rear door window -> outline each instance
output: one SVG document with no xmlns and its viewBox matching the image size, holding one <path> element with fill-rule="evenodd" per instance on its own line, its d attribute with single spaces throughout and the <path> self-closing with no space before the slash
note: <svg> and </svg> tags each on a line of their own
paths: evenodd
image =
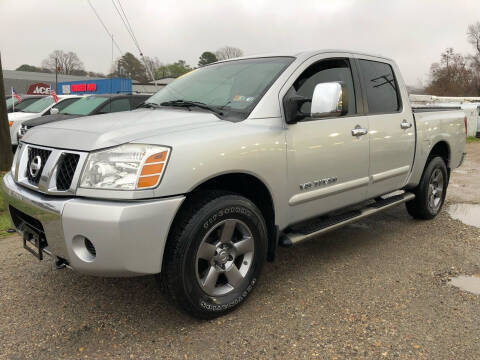
<svg viewBox="0 0 480 360">
<path fill-rule="evenodd" d="M 400 98 L 398 90 L 398 86 L 394 75 L 392 67 L 388 64 L 380 62 L 367 60 L 359 60 L 361 76 L 362 76 L 367 97 L 368 107 L 369 114 L 376 114 L 395 113 L 400 111 L 401 107 Z"/>
<path fill-rule="evenodd" d="M 126 111 L 130 110 L 130 102 L 128 98 L 123 98 L 119 99 L 115 99 L 108 103 L 103 106 L 99 111 L 99 113 L 106 113 L 117 112 Z"/>
<path fill-rule="evenodd" d="M 68 98 L 64 100 L 59 102 L 51 108 L 55 108 L 59 110 L 60 111 L 64 109 L 66 107 L 79 100 L 81 98 Z"/>
</svg>

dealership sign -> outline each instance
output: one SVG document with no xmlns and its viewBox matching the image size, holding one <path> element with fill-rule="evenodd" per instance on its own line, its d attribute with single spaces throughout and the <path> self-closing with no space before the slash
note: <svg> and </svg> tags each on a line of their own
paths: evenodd
<svg viewBox="0 0 480 360">
<path fill-rule="evenodd" d="M 77 93 L 80 92 L 82 93 L 87 92 L 96 92 L 97 90 L 97 85 L 94 83 L 76 83 L 74 84 L 63 84 L 62 86 L 62 90 L 63 94 Z"/>
<path fill-rule="evenodd" d="M 50 91 L 49 92 L 50 86 L 51 85 L 44 83 L 34 83 L 36 84 L 31 84 L 28 89 L 27 94 L 42 95 L 49 95 Z"/>
</svg>

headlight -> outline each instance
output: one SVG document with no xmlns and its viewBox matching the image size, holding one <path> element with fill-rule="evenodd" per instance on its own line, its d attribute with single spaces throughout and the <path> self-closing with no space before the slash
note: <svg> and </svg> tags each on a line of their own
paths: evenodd
<svg viewBox="0 0 480 360">
<path fill-rule="evenodd" d="M 23 145 L 21 144 L 23 143 L 19 143 L 16 150 L 12 161 L 11 170 L 12 177 L 15 178 L 16 174 L 16 166 L 18 155 Z"/>
<path fill-rule="evenodd" d="M 80 187 L 85 188 L 120 190 L 136 190 L 147 189 L 156 187 L 159 183 L 168 161 L 170 148 L 152 145 L 134 144 L 128 144 L 105 150 L 90 153 L 88 157 L 87 162 L 82 174 Z"/>
</svg>

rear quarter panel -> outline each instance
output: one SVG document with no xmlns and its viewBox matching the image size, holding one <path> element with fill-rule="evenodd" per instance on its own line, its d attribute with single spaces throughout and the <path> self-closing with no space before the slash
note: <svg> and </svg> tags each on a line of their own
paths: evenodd
<svg viewBox="0 0 480 360">
<path fill-rule="evenodd" d="M 449 148 L 450 158 L 447 167 L 453 169 L 460 165 L 465 146 L 466 140 L 464 119 L 465 115 L 463 111 L 459 110 L 453 110 L 451 111 L 417 112 L 414 114 L 417 134 L 417 140 L 414 164 L 411 176 L 408 182 L 408 187 L 416 186 L 419 183 L 429 155 L 433 147 L 438 143 L 442 141 L 446 142 Z"/>
</svg>

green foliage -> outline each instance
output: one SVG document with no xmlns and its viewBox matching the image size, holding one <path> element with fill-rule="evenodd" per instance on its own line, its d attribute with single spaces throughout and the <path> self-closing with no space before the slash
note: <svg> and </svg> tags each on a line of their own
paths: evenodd
<svg viewBox="0 0 480 360">
<path fill-rule="evenodd" d="M 32 65 L 24 64 L 15 69 L 17 71 L 37 72 L 50 73 L 50 71 L 49 69 L 37 67 Z"/>
<path fill-rule="evenodd" d="M 162 65 L 155 71 L 155 76 L 158 80 L 159 79 L 167 77 L 173 77 L 175 78 L 180 76 L 192 70 L 191 66 L 190 66 L 183 60 L 178 60 L 178 61 L 172 64 Z"/>
<path fill-rule="evenodd" d="M 121 77 L 128 77 L 141 83 L 145 83 L 148 82 L 148 79 L 145 67 L 143 63 L 131 53 L 127 52 L 119 59 L 117 61 L 115 65 L 115 69 L 113 75 Z"/>
<path fill-rule="evenodd" d="M 467 143 L 471 143 L 480 142 L 480 138 L 475 137 L 471 136 L 469 137 L 467 137 Z"/>
<path fill-rule="evenodd" d="M 12 225 L 8 214 L 5 210 L 3 202 L 3 198 L 1 192 L 0 193 L 0 239 L 10 235 L 7 231 L 8 229 L 12 228 Z M 4 174 L 0 173 L 0 182 L 3 177 Z"/>
<path fill-rule="evenodd" d="M 218 60 L 215 54 L 211 52 L 207 51 L 204 51 L 199 58 L 198 66 L 204 66 L 214 62 L 218 61 Z"/>
</svg>

